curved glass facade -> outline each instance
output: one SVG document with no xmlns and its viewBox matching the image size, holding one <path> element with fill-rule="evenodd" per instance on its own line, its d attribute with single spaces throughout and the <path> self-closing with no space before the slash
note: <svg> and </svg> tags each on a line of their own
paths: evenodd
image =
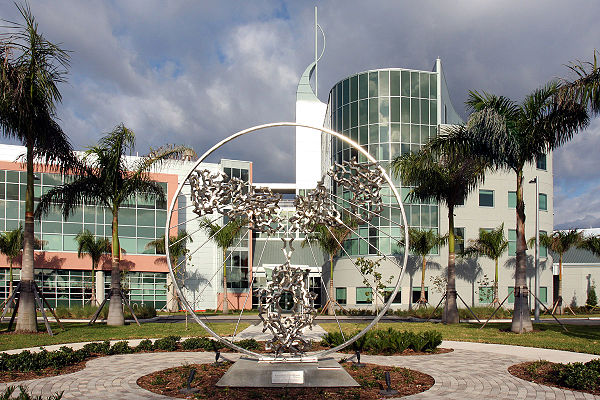
<svg viewBox="0 0 600 400">
<path fill-rule="evenodd" d="M 412 151 L 418 151 L 436 132 L 436 128 L 439 122 L 438 109 L 439 94 L 437 79 L 439 73 L 398 69 L 387 69 L 360 73 L 338 82 L 330 91 L 328 122 L 333 129 L 349 137 L 361 145 L 386 168 L 395 157 Z M 389 221 L 401 222 L 400 211 L 392 206 L 394 202 L 388 187 L 383 192 L 385 203 L 389 206 L 384 208 L 380 218 L 375 218 L 370 225 L 359 226 L 358 233 L 361 237 L 353 235 L 344 244 L 348 253 L 353 256 L 358 255 L 376 254 L 375 246 L 382 254 L 391 254 L 400 253 L 400 248 L 387 236 L 401 237 L 401 228 Z M 437 231 L 439 226 L 439 206 L 435 203 L 404 203 L 409 226 Z M 334 140 L 332 144 L 332 157 L 337 163 L 357 157 L 359 161 L 366 161 L 365 157 L 339 140 Z M 399 179 L 393 179 L 404 200 L 410 189 L 402 186 Z M 339 196 L 345 198 L 350 194 L 341 193 L 334 187 L 334 192 Z"/>
</svg>

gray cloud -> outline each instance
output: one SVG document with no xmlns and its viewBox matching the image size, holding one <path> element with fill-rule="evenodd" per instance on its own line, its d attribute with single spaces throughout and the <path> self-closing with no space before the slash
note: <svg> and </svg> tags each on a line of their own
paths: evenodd
<svg viewBox="0 0 600 400">
<path fill-rule="evenodd" d="M 189 144 L 200 152 L 237 130 L 270 121 L 293 120 L 296 81 L 313 56 L 313 4 L 304 2 L 267 0 L 216 2 L 139 0 L 123 2 L 106 2 L 31 0 L 31 7 L 45 36 L 73 51 L 69 82 L 62 87 L 64 102 L 59 108 L 61 124 L 78 149 L 96 142 L 100 135 L 122 121 L 137 132 L 139 153 L 168 142 Z M 600 34 L 600 4 L 553 1 L 537 2 L 428 1 L 413 2 L 344 0 L 319 2 L 320 22 L 327 36 L 327 50 L 319 68 L 320 96 L 325 102 L 328 88 L 347 75 L 368 69 L 388 67 L 431 69 L 437 56 L 442 58 L 451 95 L 457 109 L 464 115 L 463 103 L 469 89 L 485 90 L 520 100 L 527 93 L 551 79 L 569 74 L 564 64 L 575 59 L 590 59 Z M 586 215 L 597 218 L 595 199 L 599 183 L 595 176 L 598 166 L 595 150 L 600 142 L 600 126 L 597 120 L 589 130 L 555 153 L 555 208 L 557 224 L 574 223 Z M 293 180 L 293 137 L 281 130 L 233 143 L 219 154 L 232 158 L 254 159 L 259 180 Z M 18 21 L 17 10 L 11 2 L 0 3 L 0 16 Z"/>
</svg>

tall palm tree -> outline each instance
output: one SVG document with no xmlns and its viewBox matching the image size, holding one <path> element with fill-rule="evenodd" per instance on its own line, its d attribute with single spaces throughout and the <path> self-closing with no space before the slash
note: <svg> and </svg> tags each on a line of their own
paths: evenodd
<svg viewBox="0 0 600 400">
<path fill-rule="evenodd" d="M 0 37 L 0 94 L 0 126 L 3 136 L 21 141 L 26 147 L 25 161 L 27 170 L 25 204 L 24 247 L 21 275 L 21 290 L 16 330 L 23 332 L 37 332 L 37 323 L 33 291 L 34 273 L 34 160 L 44 165 L 51 165 L 62 172 L 74 166 L 76 161 L 67 137 L 55 120 L 55 107 L 62 99 L 57 85 L 64 82 L 69 61 L 67 52 L 44 38 L 38 30 L 38 25 L 28 5 L 22 6 L 16 5 L 25 22 L 11 24 L 12 32 Z"/>
<path fill-rule="evenodd" d="M 479 237 L 476 239 L 471 239 L 469 242 L 469 246 L 464 250 L 463 254 L 467 256 L 473 254 L 480 256 L 485 256 L 495 261 L 495 269 L 493 293 L 493 300 L 491 304 L 499 304 L 498 291 L 498 281 L 499 273 L 498 269 L 499 259 L 507 249 L 509 244 L 504 235 L 504 222 L 498 227 L 490 231 L 483 229 L 479 230 Z"/>
<path fill-rule="evenodd" d="M 229 221 L 223 226 L 212 222 L 206 217 L 200 221 L 200 226 L 205 232 L 217 245 L 222 250 L 223 264 L 223 314 L 228 313 L 229 309 L 228 304 L 229 303 L 227 287 L 227 270 L 226 266 L 227 256 L 227 252 L 230 247 L 234 245 L 235 239 L 239 236 L 241 229 L 248 223 L 242 219 L 234 219 Z"/>
<path fill-rule="evenodd" d="M 9 297 L 13 294 L 13 265 L 15 261 L 20 255 L 23 248 L 24 235 L 22 225 L 18 228 L 7 232 L 0 233 L 0 253 L 1 253 L 7 256 L 9 263 Z"/>
<path fill-rule="evenodd" d="M 413 228 L 409 228 L 409 246 L 411 251 L 422 258 L 422 271 L 421 290 L 420 297 L 417 303 L 420 305 L 424 305 L 428 302 L 425 296 L 425 285 L 426 259 L 427 255 L 431 253 L 433 248 L 444 246 L 448 240 L 448 235 L 441 236 L 432 230 L 424 230 Z"/>
<path fill-rule="evenodd" d="M 165 194 L 160 184 L 150 179 L 149 171 L 155 167 L 186 150 L 185 146 L 153 150 L 147 156 L 136 158 L 129 162 L 125 155 L 132 153 L 135 143 L 134 132 L 120 124 L 111 132 L 102 137 L 97 145 L 90 147 L 85 153 L 82 163 L 82 173 L 74 178 L 71 182 L 53 188 L 42 196 L 36 210 L 36 217 L 40 218 L 53 207 L 59 207 L 66 219 L 78 207 L 85 203 L 102 205 L 112 212 L 112 228 L 111 251 L 112 264 L 111 277 L 111 295 L 107 325 L 124 325 L 122 304 L 120 273 L 120 246 L 118 232 L 119 209 L 124 202 L 136 195 L 149 200 L 154 198 L 158 201 L 165 202 Z"/>
<path fill-rule="evenodd" d="M 433 200 L 445 204 L 448 208 L 449 229 L 448 234 L 448 259 L 446 303 L 444 317 L 444 323 L 458 323 L 459 319 L 457 303 L 455 261 L 454 207 L 458 204 L 463 204 L 469 193 L 477 187 L 484 179 L 484 173 L 488 164 L 480 160 L 462 153 L 446 151 L 442 148 L 435 150 L 426 145 L 420 152 L 407 154 L 395 158 L 392 163 L 391 168 L 396 177 L 400 176 L 404 186 L 414 186 L 409 195 L 411 200 L 419 200 L 426 201 Z"/>
<path fill-rule="evenodd" d="M 532 92 L 519 104 L 505 97 L 471 91 L 466 103 L 471 112 L 466 125 L 447 127 L 433 142 L 434 147 L 442 146 L 481 157 L 489 162 L 497 169 L 512 170 L 516 176 L 516 227 L 517 237 L 514 310 L 511 331 L 519 333 L 533 330 L 530 316 L 526 272 L 525 206 L 523 198 L 523 173 L 524 167 L 550 151 L 565 143 L 588 124 L 589 118 L 584 105 L 575 101 L 557 101 L 561 86 L 555 82 L 550 83 Z"/>
<path fill-rule="evenodd" d="M 303 248 L 309 242 L 314 243 L 326 254 L 329 256 L 330 271 L 329 282 L 329 297 L 326 306 L 329 315 L 333 315 L 336 302 L 334 294 L 334 282 L 333 275 L 334 259 L 342 248 L 344 242 L 352 232 L 352 228 L 356 225 L 356 222 L 348 220 L 343 225 L 331 227 L 323 224 L 316 224 L 313 228 L 311 233 L 307 235 L 302 244 Z"/>
<path fill-rule="evenodd" d="M 555 306 L 557 307 L 559 314 L 563 314 L 562 283 L 562 264 L 563 256 L 571 247 L 578 246 L 582 246 L 583 238 L 582 232 L 575 229 L 574 230 L 564 231 L 556 231 L 549 235 L 542 232 L 539 236 L 539 244 L 549 249 L 559 255 L 559 268 L 558 291 L 558 297 L 555 302 Z"/>
<path fill-rule="evenodd" d="M 177 266 L 178 260 L 189 252 L 186 245 L 188 241 L 192 242 L 191 236 L 190 238 L 185 230 L 180 230 L 176 236 L 169 236 L 169 249 L 171 265 L 174 269 L 174 273 L 176 280 L 181 281 L 182 277 L 182 266 Z M 157 254 L 166 254 L 165 242 L 166 242 L 164 233 L 162 236 L 150 242 L 146 246 L 146 248 L 153 248 Z M 172 283 L 169 288 L 175 301 L 175 307 L 177 310 L 181 309 L 180 299 L 174 284 Z"/>
<path fill-rule="evenodd" d="M 89 230 L 84 230 L 78 234 L 75 238 L 78 244 L 78 258 L 83 258 L 84 254 L 88 254 L 92 260 L 91 269 L 91 282 L 92 292 L 90 301 L 92 305 L 97 305 L 95 282 L 95 269 L 99 262 L 103 254 L 110 252 L 111 247 L 110 242 L 107 238 L 96 238 Z"/>
</svg>

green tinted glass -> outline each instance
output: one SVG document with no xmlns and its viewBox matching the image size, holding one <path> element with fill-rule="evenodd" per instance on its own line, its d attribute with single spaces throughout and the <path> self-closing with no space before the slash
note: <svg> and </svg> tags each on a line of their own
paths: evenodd
<svg viewBox="0 0 600 400">
<path fill-rule="evenodd" d="M 358 98 L 358 80 L 357 76 L 354 76 L 350 78 L 350 101 L 353 102 L 357 100 Z"/>
<path fill-rule="evenodd" d="M 359 125 L 364 125 L 368 124 L 368 101 L 366 100 L 362 100 L 358 103 L 359 105 Z"/>
<path fill-rule="evenodd" d="M 431 74 L 430 77 L 430 98 L 437 98 L 437 74 Z"/>
<path fill-rule="evenodd" d="M 370 73 L 369 74 L 369 97 L 377 97 L 378 95 L 378 76 L 377 72 L 372 72 Z"/>
<path fill-rule="evenodd" d="M 410 90 L 411 86 L 410 81 L 410 72 L 408 71 L 401 71 L 401 95 L 404 96 L 410 96 Z"/>
<path fill-rule="evenodd" d="M 511 208 L 516 208 L 517 199 L 516 194 L 517 193 L 513 191 L 509 191 L 508 194 L 508 207 Z"/>
<path fill-rule="evenodd" d="M 409 123 L 410 121 L 410 99 L 402 96 L 401 101 L 401 122 L 405 123 Z"/>
<path fill-rule="evenodd" d="M 381 96 L 389 96 L 389 72 L 387 71 L 380 71 L 379 74 L 379 91 L 378 95 Z"/>
<path fill-rule="evenodd" d="M 368 75 L 369 74 L 365 73 L 364 74 L 360 74 L 358 79 L 359 87 L 359 96 L 362 100 L 368 97 Z"/>
<path fill-rule="evenodd" d="M 411 97 L 419 97 L 419 73 L 417 72 L 411 72 Z"/>
</svg>

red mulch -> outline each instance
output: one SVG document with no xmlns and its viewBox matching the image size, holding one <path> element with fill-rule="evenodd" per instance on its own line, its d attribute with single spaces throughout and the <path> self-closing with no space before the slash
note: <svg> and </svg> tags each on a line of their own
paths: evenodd
<svg viewBox="0 0 600 400">
<path fill-rule="evenodd" d="M 210 364 L 198 364 L 181 366 L 160 371 L 141 377 L 137 380 L 137 384 L 143 388 L 152 392 L 172 397 L 185 398 L 193 398 L 217 400 L 276 399 L 312 400 L 321 399 L 344 400 L 353 399 L 372 400 L 382 398 L 379 393 L 380 385 L 385 385 L 385 372 L 389 371 L 391 376 L 392 388 L 399 391 L 398 397 L 406 396 L 422 392 L 429 389 L 435 382 L 432 377 L 420 372 L 403 368 L 381 366 L 369 364 L 362 368 L 357 368 L 348 363 L 342 364 L 350 374 L 362 387 L 352 388 L 222 388 L 214 386 L 231 365 L 230 363 L 223 363 L 217 366 Z M 198 372 L 191 386 L 201 390 L 196 394 L 186 395 L 180 393 L 179 389 L 185 387 L 189 373 L 193 367 Z"/>
</svg>

